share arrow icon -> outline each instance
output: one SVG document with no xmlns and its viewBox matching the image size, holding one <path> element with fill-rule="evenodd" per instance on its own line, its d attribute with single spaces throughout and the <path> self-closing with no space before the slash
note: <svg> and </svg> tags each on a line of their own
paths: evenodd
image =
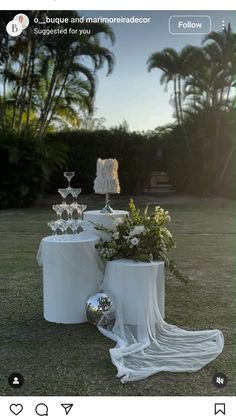
<svg viewBox="0 0 236 419">
<path fill-rule="evenodd" d="M 68 415 L 73 406 L 73 404 L 61 404 L 61 405 L 65 410 L 66 415 Z"/>
</svg>

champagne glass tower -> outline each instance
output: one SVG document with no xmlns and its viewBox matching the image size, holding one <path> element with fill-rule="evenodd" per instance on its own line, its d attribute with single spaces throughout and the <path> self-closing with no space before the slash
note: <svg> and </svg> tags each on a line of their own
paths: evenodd
<svg viewBox="0 0 236 419">
<path fill-rule="evenodd" d="M 75 188 L 71 187 L 71 180 L 74 176 L 76 172 L 64 172 L 64 175 L 68 182 L 67 188 L 59 188 L 58 191 L 62 198 L 61 204 L 51 206 L 55 212 L 57 216 L 57 220 L 49 222 L 48 224 L 52 231 L 52 233 L 56 234 L 57 230 L 61 231 L 62 235 L 67 234 L 70 230 L 76 235 L 78 230 L 82 225 L 83 211 L 86 209 L 87 205 L 82 205 L 78 203 L 78 197 L 81 192 L 81 188 Z M 71 195 L 73 202 L 68 204 L 68 199 Z"/>
</svg>

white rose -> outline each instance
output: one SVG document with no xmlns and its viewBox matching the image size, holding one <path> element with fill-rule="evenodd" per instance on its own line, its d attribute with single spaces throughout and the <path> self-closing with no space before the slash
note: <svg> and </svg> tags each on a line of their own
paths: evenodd
<svg viewBox="0 0 236 419">
<path fill-rule="evenodd" d="M 113 232 L 113 238 L 116 240 L 120 239 L 119 238 L 119 232 L 115 232 L 114 234 Z"/>
<path fill-rule="evenodd" d="M 130 231 L 129 235 L 130 233 L 130 236 L 134 236 L 139 235 L 144 232 L 145 229 L 144 226 L 136 226 Z"/>
<path fill-rule="evenodd" d="M 139 241 L 140 240 L 136 237 L 133 237 L 131 240 L 132 245 L 136 246 L 137 244 L 138 246 Z"/>
<path fill-rule="evenodd" d="M 113 228 L 115 228 L 119 225 L 123 223 L 123 219 L 119 217 L 117 218 L 113 221 Z"/>
</svg>

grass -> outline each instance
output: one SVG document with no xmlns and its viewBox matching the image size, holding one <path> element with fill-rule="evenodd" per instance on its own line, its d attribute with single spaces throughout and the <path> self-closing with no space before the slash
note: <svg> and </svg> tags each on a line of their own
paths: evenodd
<svg viewBox="0 0 236 419">
<path fill-rule="evenodd" d="M 191 281 L 186 285 L 181 284 L 172 278 L 166 275 L 166 321 L 191 330 L 214 328 L 222 329 L 225 337 L 225 347 L 221 356 L 197 373 L 159 373 L 145 380 L 123 385 L 115 376 L 117 371 L 110 361 L 109 350 L 115 344 L 103 336 L 92 326 L 86 323 L 79 325 L 60 325 L 46 322 L 43 318 L 42 283 L 42 273 L 36 262 L 36 254 L 41 238 L 49 233 L 45 222 L 53 218 L 52 212 L 49 207 L 54 198 L 33 208 L 16 210 L 0 210 L 0 284 L 1 300 L 0 355 L 0 395 L 7 395 L 128 395 L 154 395 L 219 396 L 233 395 L 233 319 L 234 291 L 233 284 L 234 220 L 233 201 L 212 199 L 186 200 L 166 200 L 164 207 L 170 211 L 172 216 L 171 231 L 175 234 L 178 245 L 172 255 L 178 263 L 179 268 L 189 275 Z M 7 379 L 12 372 L 20 372 L 25 378 L 24 386 L 17 390 L 8 386 Z M 224 372 L 228 377 L 228 385 L 222 389 L 216 389 L 212 383 L 212 377 L 217 372 Z M 135 202 L 142 208 L 147 200 L 151 205 L 160 203 L 163 199 L 140 196 Z M 85 197 L 90 209 L 101 207 L 102 203 L 97 198 Z M 115 208 L 126 208 L 128 200 L 121 197 L 113 203 Z"/>
</svg>

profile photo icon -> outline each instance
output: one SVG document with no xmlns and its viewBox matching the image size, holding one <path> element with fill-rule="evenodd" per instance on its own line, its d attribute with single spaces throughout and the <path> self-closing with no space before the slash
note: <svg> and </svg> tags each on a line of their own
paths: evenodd
<svg viewBox="0 0 236 419">
<path fill-rule="evenodd" d="M 8 22 L 7 26 L 6 27 L 7 33 L 11 36 L 15 37 L 20 35 L 24 29 L 25 30 L 28 26 L 29 24 L 29 20 L 28 16 L 22 13 L 20 13 L 15 16 L 12 21 Z"/>
<path fill-rule="evenodd" d="M 27 28 L 29 24 L 29 20 L 28 16 L 22 13 L 20 13 L 15 16 L 13 20 L 16 21 L 21 24 L 23 30 Z"/>
<path fill-rule="evenodd" d="M 13 37 L 19 36 L 22 32 L 23 29 L 22 26 L 19 22 L 12 20 L 7 24 L 6 29 L 8 34 Z"/>
</svg>

